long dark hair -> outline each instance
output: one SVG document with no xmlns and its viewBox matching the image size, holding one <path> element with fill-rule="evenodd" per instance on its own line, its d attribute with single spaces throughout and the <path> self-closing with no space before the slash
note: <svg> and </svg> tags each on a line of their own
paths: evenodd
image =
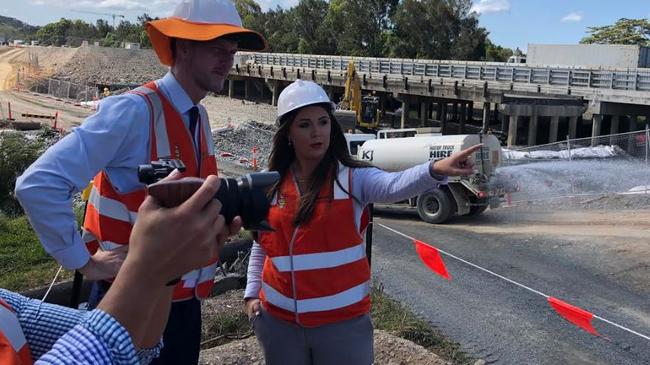
<svg viewBox="0 0 650 365">
<path fill-rule="evenodd" d="M 299 208 L 293 223 L 297 226 L 307 222 L 311 219 L 319 193 L 328 176 L 333 176 L 337 184 L 345 191 L 338 180 L 338 162 L 348 167 L 356 168 L 371 167 L 371 165 L 354 159 L 350 156 L 344 134 L 331 109 L 330 104 L 311 104 L 325 109 L 330 119 L 331 128 L 329 145 L 328 149 L 314 171 L 305 192 L 301 194 Z M 275 184 L 270 190 L 271 195 L 275 194 L 278 190 L 281 182 L 289 171 L 291 165 L 296 158 L 293 146 L 289 145 L 289 130 L 300 108 L 284 115 L 279 120 L 280 127 L 273 138 L 272 147 L 268 167 L 269 171 L 278 171 L 282 177 L 281 181 Z M 354 200 L 359 201 L 350 192 L 346 191 Z"/>
</svg>

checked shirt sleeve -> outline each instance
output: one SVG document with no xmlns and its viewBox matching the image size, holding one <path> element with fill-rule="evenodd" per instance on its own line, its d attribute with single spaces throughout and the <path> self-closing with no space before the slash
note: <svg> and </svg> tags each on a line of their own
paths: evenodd
<svg viewBox="0 0 650 365">
<path fill-rule="evenodd" d="M 141 361 L 146 362 L 152 358 L 157 356 L 162 345 L 160 344 L 153 349 L 137 352 L 129 335 L 125 328 L 118 323 L 115 319 L 105 312 L 96 309 L 89 313 L 84 322 L 76 326 L 57 341 L 52 349 L 36 362 L 36 364 L 74 365 L 85 364 L 101 365 L 105 364 L 128 365 L 141 365 Z"/>
<path fill-rule="evenodd" d="M 18 294 L 0 288 L 0 297 L 6 301 L 15 311 L 30 348 L 32 358 L 36 359 L 52 348 L 56 341 L 75 326 L 83 321 L 85 312 L 28 298 Z"/>
</svg>

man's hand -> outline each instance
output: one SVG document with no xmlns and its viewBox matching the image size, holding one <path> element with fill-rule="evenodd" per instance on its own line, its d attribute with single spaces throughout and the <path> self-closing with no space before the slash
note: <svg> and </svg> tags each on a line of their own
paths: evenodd
<svg viewBox="0 0 650 365">
<path fill-rule="evenodd" d="M 484 145 L 478 144 L 453 154 L 449 157 L 431 163 L 431 170 L 434 174 L 448 176 L 465 176 L 473 174 L 474 163 L 471 157 L 473 153 L 480 149 Z"/>
<path fill-rule="evenodd" d="M 108 251 L 98 250 L 83 267 L 78 270 L 89 280 L 107 280 L 115 277 L 126 257 L 128 249 L 128 246 L 124 246 L 113 250 Z"/>
</svg>

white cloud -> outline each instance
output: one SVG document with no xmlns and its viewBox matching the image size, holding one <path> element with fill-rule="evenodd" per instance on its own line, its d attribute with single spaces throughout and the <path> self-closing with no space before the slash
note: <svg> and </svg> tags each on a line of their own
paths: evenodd
<svg viewBox="0 0 650 365">
<path fill-rule="evenodd" d="M 147 12 L 153 15 L 169 15 L 179 0 L 100 0 L 96 1 L 90 0 L 29 0 L 32 5 L 44 5 L 53 6 L 70 10 L 112 11 L 119 12 L 129 11 L 140 12 Z"/>
<path fill-rule="evenodd" d="M 510 9 L 510 5 L 509 0 L 480 0 L 479 2 L 474 4 L 469 11 L 475 12 L 479 14 L 489 13 L 493 13 L 507 11 Z"/>
<path fill-rule="evenodd" d="M 583 17 L 583 16 L 582 12 L 573 12 L 564 16 L 561 20 L 563 22 L 578 22 L 582 21 Z"/>
<path fill-rule="evenodd" d="M 149 15 L 163 17 L 170 15 L 176 5 L 182 0 L 29 0 L 32 5 L 44 5 L 53 6 L 70 10 L 79 10 L 105 12 L 147 12 Z M 257 0 L 263 10 L 265 11 L 278 5 L 286 9 L 290 8 L 298 4 L 299 0 Z"/>
<path fill-rule="evenodd" d="M 299 1 L 300 0 L 256 0 L 257 2 L 260 6 L 263 11 L 266 11 L 270 9 L 275 9 L 278 4 L 281 8 L 288 9 L 297 5 L 298 5 Z"/>
</svg>

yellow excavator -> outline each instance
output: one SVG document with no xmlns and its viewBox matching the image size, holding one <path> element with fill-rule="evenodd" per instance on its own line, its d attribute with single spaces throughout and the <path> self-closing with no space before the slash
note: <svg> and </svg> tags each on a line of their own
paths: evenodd
<svg viewBox="0 0 650 365">
<path fill-rule="evenodd" d="M 362 96 L 361 83 L 355 69 L 354 63 L 351 59 L 348 64 L 344 95 L 342 100 L 338 105 L 335 115 L 345 132 L 352 130 L 353 134 L 356 128 L 366 133 L 374 133 L 378 130 L 381 119 L 380 100 L 377 96 Z"/>
</svg>

